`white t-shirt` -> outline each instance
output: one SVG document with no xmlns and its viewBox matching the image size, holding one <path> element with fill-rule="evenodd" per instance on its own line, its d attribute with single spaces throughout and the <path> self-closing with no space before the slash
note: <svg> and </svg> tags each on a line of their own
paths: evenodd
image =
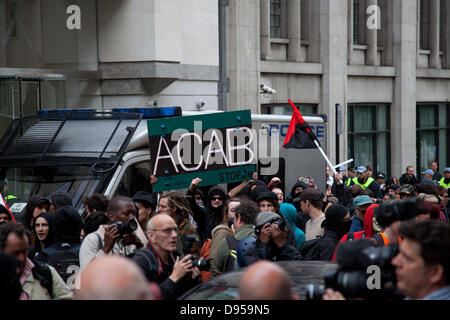
<svg viewBox="0 0 450 320">
<path fill-rule="evenodd" d="M 321 225 L 324 219 L 325 219 L 325 215 L 323 214 L 320 218 L 313 222 L 312 223 L 312 219 L 309 219 L 306 224 L 305 229 L 305 241 L 311 240 L 324 235 L 324 228 L 321 227 Z"/>
</svg>

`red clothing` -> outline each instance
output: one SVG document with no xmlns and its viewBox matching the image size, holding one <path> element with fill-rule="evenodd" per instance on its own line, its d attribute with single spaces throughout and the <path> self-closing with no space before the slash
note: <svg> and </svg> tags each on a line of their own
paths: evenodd
<svg viewBox="0 0 450 320">
<path fill-rule="evenodd" d="M 353 233 L 353 240 L 356 240 L 366 238 L 372 238 L 373 236 L 373 212 L 375 208 L 379 206 L 378 204 L 373 204 L 368 207 L 368 208 L 365 214 L 364 219 L 364 230 L 362 231 L 357 232 Z M 336 254 L 340 243 L 347 241 L 348 241 L 348 234 L 345 234 L 341 239 L 336 247 L 331 261 L 336 261 Z"/>
</svg>

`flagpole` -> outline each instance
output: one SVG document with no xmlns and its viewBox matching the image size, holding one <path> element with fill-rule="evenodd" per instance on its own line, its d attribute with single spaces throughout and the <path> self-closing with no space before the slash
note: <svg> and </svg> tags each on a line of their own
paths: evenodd
<svg viewBox="0 0 450 320">
<path fill-rule="evenodd" d="M 337 173 L 334 167 L 329 159 L 320 146 L 317 140 L 314 140 L 314 142 L 316 145 L 318 149 L 328 164 L 329 168 L 332 170 L 333 174 L 334 177 Z M 339 181 L 341 183 L 343 182 L 341 178 Z"/>
</svg>

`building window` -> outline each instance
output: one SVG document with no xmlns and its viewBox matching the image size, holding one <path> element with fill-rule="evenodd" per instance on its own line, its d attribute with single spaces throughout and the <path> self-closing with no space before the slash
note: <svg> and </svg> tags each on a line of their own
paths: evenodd
<svg viewBox="0 0 450 320">
<path fill-rule="evenodd" d="M 348 105 L 348 159 L 354 158 L 353 164 L 356 166 L 370 165 L 374 168 L 375 172 L 381 172 L 390 176 L 390 120 L 389 105 L 385 104 L 356 104 L 354 105 Z"/>
<path fill-rule="evenodd" d="M 271 0 L 270 3 L 270 36 L 273 38 L 280 38 L 281 36 L 281 0 Z"/>
<path fill-rule="evenodd" d="M 288 104 L 265 104 L 261 105 L 261 111 L 263 114 L 286 115 L 292 115 L 292 107 Z M 308 104 L 294 103 L 303 115 L 313 115 L 317 114 L 317 105 L 315 104 Z"/>
<path fill-rule="evenodd" d="M 421 172 L 430 167 L 431 162 L 436 161 L 438 164 L 440 169 L 447 167 L 450 159 L 450 149 L 449 145 L 450 141 L 450 104 L 441 103 L 443 104 L 418 104 L 417 107 L 416 127 L 417 131 L 416 137 L 417 141 L 417 167 Z"/>
</svg>

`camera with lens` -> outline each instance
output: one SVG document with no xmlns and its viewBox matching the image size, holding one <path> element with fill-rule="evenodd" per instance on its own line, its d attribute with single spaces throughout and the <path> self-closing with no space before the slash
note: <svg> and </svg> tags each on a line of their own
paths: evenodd
<svg viewBox="0 0 450 320">
<path fill-rule="evenodd" d="M 112 224 L 116 227 L 119 232 L 121 238 L 123 238 L 123 236 L 127 234 L 131 234 L 136 230 L 138 226 L 136 220 L 134 219 L 130 219 L 124 223 L 120 221 L 117 221 Z"/>
<path fill-rule="evenodd" d="M 196 267 L 201 271 L 209 271 L 211 267 L 210 259 L 199 259 L 199 258 L 192 255 L 191 256 L 190 258 L 195 268 Z M 183 254 L 186 255 L 191 253 L 192 251 L 193 244 L 196 240 L 196 236 L 192 234 L 190 235 L 186 235 L 183 245 Z"/>
<path fill-rule="evenodd" d="M 306 291 L 306 298 L 309 300 L 321 300 L 326 288 L 330 288 L 341 293 L 347 298 L 360 298 L 369 300 L 376 299 L 387 299 L 392 300 L 404 298 L 397 290 L 396 283 L 395 267 L 391 264 L 391 260 L 398 254 L 398 245 L 391 245 L 380 247 L 375 247 L 370 240 L 363 239 L 342 243 L 338 249 L 337 255 L 338 269 L 324 273 L 324 286 L 308 285 Z"/>
<path fill-rule="evenodd" d="M 227 222 L 228 227 L 231 228 L 231 227 L 234 223 L 234 218 L 229 218 Z"/>
<path fill-rule="evenodd" d="M 267 223 L 272 224 L 270 225 L 274 224 L 277 225 L 280 230 L 283 231 L 287 231 L 287 220 L 283 217 L 285 216 L 280 215 L 280 216 L 269 221 L 260 226 L 255 226 L 254 229 L 256 236 L 259 236 L 261 232 L 262 227 Z"/>
</svg>

